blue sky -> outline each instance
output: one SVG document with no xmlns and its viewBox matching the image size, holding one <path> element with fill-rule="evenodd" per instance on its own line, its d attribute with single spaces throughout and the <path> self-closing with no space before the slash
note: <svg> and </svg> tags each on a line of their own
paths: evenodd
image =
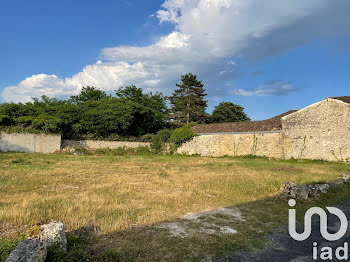
<svg viewBox="0 0 350 262">
<path fill-rule="evenodd" d="M 298 109 L 330 96 L 350 95 L 350 37 L 348 12 L 350 8 L 350 1 L 344 0 L 331 1 L 325 0 L 302 1 L 298 0 L 269 0 L 265 1 L 251 0 L 173 0 L 161 1 L 103 0 L 99 1 L 87 0 L 0 0 L 0 98 L 2 102 L 11 101 L 27 102 L 33 96 L 47 95 L 65 98 L 79 92 L 82 86 L 94 85 L 110 93 L 117 87 L 134 84 L 147 91 L 159 91 L 170 94 L 183 73 L 192 72 L 202 79 L 208 92 L 209 111 L 220 102 L 229 101 L 242 105 L 251 118 L 257 120 L 267 118 L 291 109 Z"/>
</svg>

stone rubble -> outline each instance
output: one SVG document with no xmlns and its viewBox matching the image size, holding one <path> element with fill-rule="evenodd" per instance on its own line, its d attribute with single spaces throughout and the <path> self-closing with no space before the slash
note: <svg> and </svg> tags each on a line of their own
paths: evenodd
<svg viewBox="0 0 350 262">
<path fill-rule="evenodd" d="M 66 251 L 67 249 L 67 241 L 65 233 L 64 225 L 62 222 L 56 221 L 52 221 L 48 224 L 41 225 L 41 229 L 42 229 L 39 234 L 39 239 L 49 247 L 57 243 L 60 247 L 61 248 Z"/>
<path fill-rule="evenodd" d="M 51 221 L 50 223 L 46 224 L 40 226 L 41 230 L 37 237 L 24 240 L 12 251 L 6 261 L 7 262 L 44 262 L 46 258 L 47 254 L 47 248 L 55 244 L 56 244 L 65 251 L 67 251 L 67 241 L 65 233 L 64 224 L 58 221 Z"/>
<path fill-rule="evenodd" d="M 324 184 L 308 185 L 299 185 L 291 182 L 287 182 L 284 187 L 283 194 L 291 198 L 296 199 L 300 199 L 305 200 L 311 197 L 317 197 L 328 192 L 331 187 L 335 187 L 343 185 L 349 182 L 350 174 L 350 173 L 345 173 L 347 174 L 343 174 L 343 177 L 333 182 L 328 182 Z"/>
<path fill-rule="evenodd" d="M 32 238 L 21 241 L 20 243 L 11 253 L 7 259 L 6 262 L 44 262 L 46 258 L 47 254 L 47 248 L 45 244 L 41 241 L 38 239 L 30 239 Z"/>
</svg>

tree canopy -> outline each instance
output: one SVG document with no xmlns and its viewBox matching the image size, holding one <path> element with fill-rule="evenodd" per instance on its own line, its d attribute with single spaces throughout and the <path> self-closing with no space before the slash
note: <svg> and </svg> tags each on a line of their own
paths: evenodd
<svg viewBox="0 0 350 262">
<path fill-rule="evenodd" d="M 241 122 L 250 121 L 250 118 L 245 114 L 244 109 L 244 108 L 240 106 L 230 102 L 223 102 L 216 106 L 208 120 L 209 123 L 216 123 L 237 122 Z"/>
<path fill-rule="evenodd" d="M 79 95 L 75 96 L 71 96 L 69 100 L 63 100 L 43 96 L 39 99 L 35 97 L 32 102 L 24 103 L 6 103 L 0 104 L 0 126 L 13 126 L 37 129 L 47 132 L 58 132 L 62 133 L 64 138 L 78 138 L 82 137 L 93 138 L 107 138 L 112 135 L 127 136 L 141 136 L 148 133 L 155 133 L 159 130 L 166 127 L 167 123 L 167 115 L 166 99 L 161 93 L 151 94 L 143 94 L 142 89 L 138 89 L 134 86 L 120 89 L 125 91 L 136 90 L 140 91 L 142 99 L 137 102 L 132 96 L 125 96 L 121 95 L 117 97 L 108 96 L 105 92 L 94 87 L 84 87 Z"/>
<path fill-rule="evenodd" d="M 211 115 L 205 112 L 207 105 L 205 98 L 206 94 L 202 81 L 198 80 L 196 75 L 189 73 L 181 76 L 182 84 L 176 84 L 177 88 L 169 98 L 158 92 L 145 94 L 144 90 L 133 85 L 122 87 L 115 91 L 115 96 L 108 94 L 104 91 L 92 86 L 83 87 L 80 93 L 66 100 L 44 96 L 40 98 L 33 98 L 31 103 L 0 103 L 0 129 L 6 127 L 20 129 L 29 129 L 40 132 L 62 133 L 64 139 L 76 139 L 82 138 L 99 139 L 135 137 L 140 137 L 147 134 L 154 134 L 163 129 L 176 126 L 183 126 L 191 122 L 204 123 L 217 123 L 246 121 L 250 120 L 244 112 L 244 108 L 230 102 L 224 102 L 215 107 Z M 171 107 L 169 111 L 166 100 L 169 99 Z"/>
<path fill-rule="evenodd" d="M 205 120 L 206 115 L 205 110 L 207 106 L 207 101 L 203 99 L 207 95 L 205 92 L 204 85 L 201 81 L 197 80 L 197 76 L 191 73 L 186 74 L 181 76 L 182 84 L 176 84 L 177 88 L 169 98 L 171 104 L 171 108 L 172 118 L 176 124 L 184 125 L 182 124 L 188 124 L 193 121 L 194 122 L 201 122 Z"/>
<path fill-rule="evenodd" d="M 89 101 L 98 101 L 103 99 L 107 97 L 106 93 L 103 91 L 95 87 L 91 86 L 92 87 L 88 86 L 87 87 L 83 87 L 79 95 L 75 96 L 71 96 L 70 101 L 72 103 L 79 103 Z"/>
</svg>

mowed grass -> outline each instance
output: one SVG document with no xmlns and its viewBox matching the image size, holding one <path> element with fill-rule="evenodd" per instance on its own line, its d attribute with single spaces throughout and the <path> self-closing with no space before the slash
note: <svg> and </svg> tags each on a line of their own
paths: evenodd
<svg viewBox="0 0 350 262">
<path fill-rule="evenodd" d="M 63 221 L 70 234 L 88 231 L 91 236 L 88 249 L 90 260 L 115 261 L 198 261 L 211 257 L 218 257 L 240 249 L 258 249 L 266 246 L 265 235 L 275 229 L 287 223 L 288 206 L 286 199 L 278 197 L 285 182 L 290 181 L 301 184 L 338 179 L 344 173 L 350 171 L 347 163 L 332 163 L 319 161 L 271 160 L 264 158 L 233 158 L 229 157 L 217 158 L 209 158 L 194 156 L 162 156 L 158 155 L 128 156 L 96 155 L 42 154 L 0 153 L 0 238 L 7 239 L 18 237 L 19 233 L 41 221 L 51 219 Z M 156 226 L 159 222 L 173 220 L 187 213 L 215 209 L 221 207 L 239 207 L 246 221 L 232 223 L 238 234 L 228 236 L 206 235 L 199 235 L 184 239 L 170 236 Z M 336 204 L 350 198 L 350 186 L 344 186 L 339 190 L 333 191 L 319 199 L 300 203 L 296 206 L 301 210 L 313 205 Z"/>
</svg>

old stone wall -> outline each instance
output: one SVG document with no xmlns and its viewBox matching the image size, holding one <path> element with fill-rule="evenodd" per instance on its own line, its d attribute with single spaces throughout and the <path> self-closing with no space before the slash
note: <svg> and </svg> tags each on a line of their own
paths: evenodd
<svg viewBox="0 0 350 262">
<path fill-rule="evenodd" d="M 253 155 L 270 157 L 279 158 L 283 157 L 283 134 L 280 132 L 259 132 L 255 133 L 242 133 L 220 134 L 201 135 L 196 137 L 191 141 L 182 145 L 177 152 L 181 154 L 198 154 L 204 156 L 215 156 L 215 157 L 227 155 L 228 156 L 234 156 Z"/>
<path fill-rule="evenodd" d="M 333 161 L 341 161 L 350 160 L 350 105 L 339 100 L 329 98 L 321 101 L 282 118 L 282 122 L 284 141 L 285 156 L 288 158 L 321 159 Z"/>
<path fill-rule="evenodd" d="M 0 151 L 5 152 L 17 152 L 40 153 L 52 153 L 60 150 L 61 144 L 61 135 L 34 134 L 20 133 L 9 133 L 11 134 L 4 133 L 0 133 Z"/>
<path fill-rule="evenodd" d="M 62 140 L 62 148 L 78 146 L 80 147 L 84 147 L 90 149 L 110 148 L 111 149 L 122 147 L 129 148 L 136 148 L 142 146 L 150 147 L 150 143 L 138 142 L 134 142 L 114 141 L 109 141 L 89 140 Z"/>
<path fill-rule="evenodd" d="M 350 161 L 350 104 L 334 99 L 329 98 L 281 118 L 282 120 L 282 131 L 278 133 L 268 132 L 219 134 L 202 134 L 196 137 L 191 141 L 182 145 L 177 152 L 188 154 L 198 154 L 204 156 L 222 156 L 227 155 L 232 156 L 253 155 L 280 158 L 311 159 L 320 159 L 332 161 Z"/>
</svg>

